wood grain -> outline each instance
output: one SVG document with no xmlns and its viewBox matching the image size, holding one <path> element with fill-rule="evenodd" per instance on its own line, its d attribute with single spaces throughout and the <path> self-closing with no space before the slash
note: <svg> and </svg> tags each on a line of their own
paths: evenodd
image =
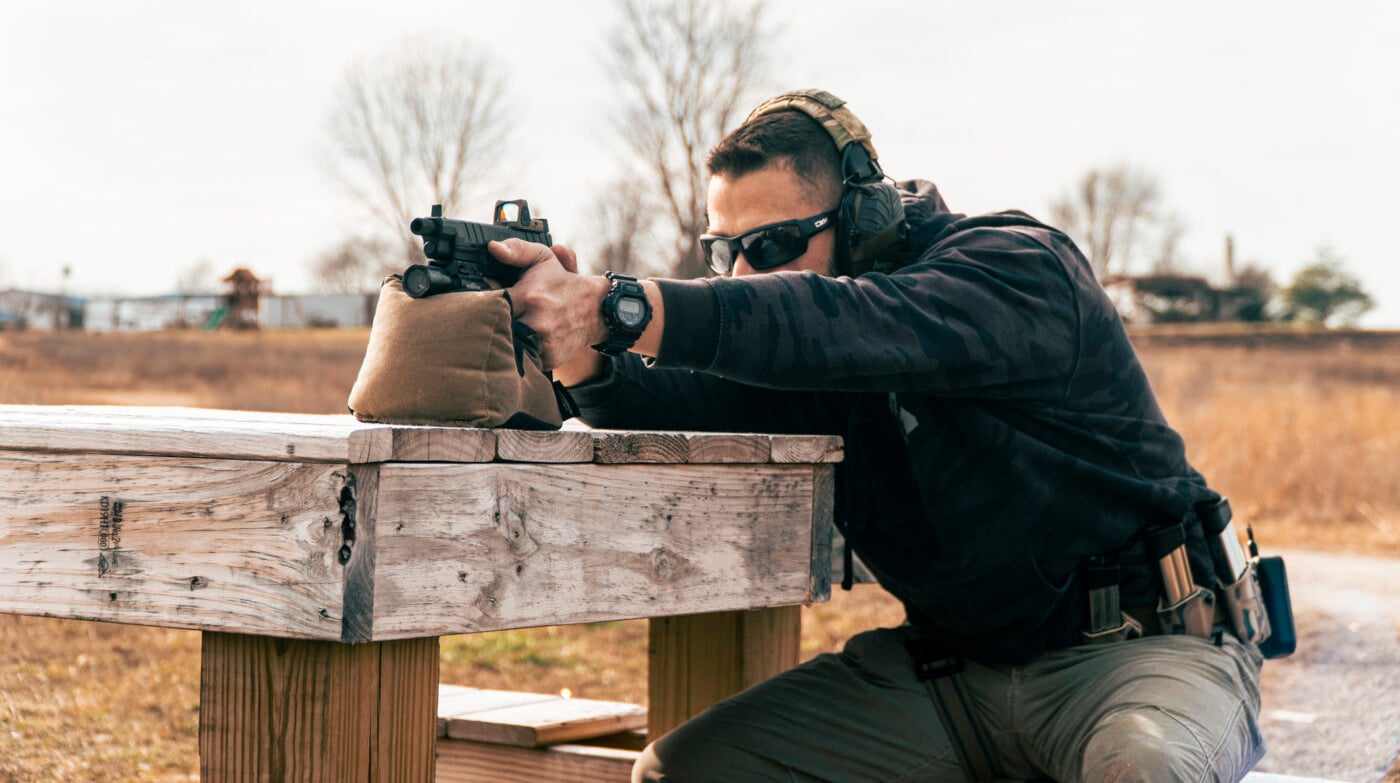
<svg viewBox="0 0 1400 783">
<path fill-rule="evenodd" d="M 841 459 L 841 439 L 830 436 L 592 430 L 571 423 L 560 431 L 495 430 L 362 423 L 347 415 L 318 415 L 184 408 L 0 405 L 0 450 L 75 453 L 154 455 L 334 463 L 417 462 L 483 462 L 495 459 L 525 462 L 596 462 L 604 464 L 763 463 L 831 462 Z"/>
<path fill-rule="evenodd" d="M 813 589 L 814 469 L 810 466 L 750 466 L 742 470 L 713 465 L 384 465 L 380 467 L 376 536 L 373 639 L 469 632 L 804 603 Z"/>
<path fill-rule="evenodd" d="M 750 611 L 719 612 L 652 619 L 649 624 L 649 678 L 648 737 L 658 738 L 714 703 L 797 665 L 800 653 L 800 607 L 790 606 Z"/>
<path fill-rule="evenodd" d="M 497 458 L 505 461 L 551 463 L 569 463 L 592 462 L 594 458 L 594 437 L 590 431 L 564 430 L 556 432 L 516 430 L 497 430 Z"/>
<path fill-rule="evenodd" d="M 437 783 L 540 783 L 545 780 L 573 783 L 630 783 L 632 766 L 639 755 L 637 751 L 573 744 L 558 745 L 541 748 L 525 748 L 461 740 L 440 739 L 437 748 Z"/>
<path fill-rule="evenodd" d="M 840 462 L 844 455 L 842 438 L 836 436 L 814 435 L 771 435 L 771 461 L 775 463 L 821 463 Z"/>
<path fill-rule="evenodd" d="M 46 453 L 0 453 L 0 563 L 0 612 L 211 630 L 233 630 L 298 638 L 341 638 L 342 570 L 337 555 L 342 543 L 338 500 L 348 473 L 340 466 L 267 461 L 150 458 L 135 456 L 91 456 L 80 459 Z"/>
<path fill-rule="evenodd" d="M 429 462 L 451 462 L 462 463 L 489 462 L 495 459 L 497 448 L 498 430 L 439 427 L 408 427 L 396 426 L 391 428 L 391 451 L 383 461 Z"/>
<path fill-rule="evenodd" d="M 696 613 L 822 600 L 829 588 L 829 549 L 820 523 L 830 518 L 830 469 L 807 464 L 773 465 L 770 435 L 569 430 L 544 433 L 363 425 L 348 417 L 158 408 L 0 406 L 0 554 L 18 566 L 0 573 L 0 611 L 353 642 L 633 617 Z M 479 462 L 505 456 L 553 461 L 589 458 L 597 463 Z M 361 459 L 411 459 L 425 462 L 365 462 Z"/>
<path fill-rule="evenodd" d="M 813 602 L 824 602 L 830 600 L 834 546 L 837 533 L 834 522 L 834 503 L 835 469 L 833 465 L 815 466 L 813 474 L 813 495 L 812 500 L 813 516 L 811 560 L 812 566 L 809 591 Z M 841 574 L 845 571 L 835 571 Z"/>
<path fill-rule="evenodd" d="M 766 463 L 770 461 L 771 451 L 771 436 L 758 434 L 732 433 L 683 433 L 687 446 L 687 462 L 715 464 L 734 463 Z"/>
<path fill-rule="evenodd" d="M 745 433 L 622 431 L 595 430 L 591 433 L 595 441 L 594 461 L 600 464 L 684 464 L 767 463 L 771 461 L 771 435 Z M 794 436 L 803 439 L 809 436 Z"/>
<path fill-rule="evenodd" d="M 439 647 L 435 638 L 360 645 L 205 632 L 202 647 L 199 745 L 202 781 L 378 781 L 431 780 L 434 769 L 434 733 Z"/>
<path fill-rule="evenodd" d="M 442 685 L 439 689 L 438 716 L 439 736 L 529 747 L 588 739 L 646 726 L 646 710 L 643 706 L 622 702 L 568 698 L 555 695 L 479 689 Z"/>
<path fill-rule="evenodd" d="M 594 440 L 594 462 L 601 464 L 675 464 L 688 462 L 689 448 L 686 438 L 681 433 L 659 432 L 620 432 L 597 430 L 593 432 Z"/>
<path fill-rule="evenodd" d="M 362 426 L 351 417 L 274 414 L 171 408 L 127 408 L 116 406 L 5 406 L 0 406 L 0 449 L 48 452 L 73 452 L 186 456 L 208 458 L 258 459 L 309 462 L 346 462 L 349 456 L 348 435 Z M 372 449 L 364 455 L 381 460 L 384 455 Z"/>
</svg>

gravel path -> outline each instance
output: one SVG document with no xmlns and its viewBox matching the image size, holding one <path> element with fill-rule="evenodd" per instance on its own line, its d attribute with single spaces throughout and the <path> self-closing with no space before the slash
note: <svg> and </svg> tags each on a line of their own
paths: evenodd
<svg viewBox="0 0 1400 783">
<path fill-rule="evenodd" d="M 1263 677 L 1263 728 L 1270 750 L 1257 770 L 1356 782 L 1380 780 L 1400 752 L 1400 560 L 1286 550 L 1284 557 L 1298 632 L 1298 650 L 1292 657 L 1266 662 Z"/>
</svg>

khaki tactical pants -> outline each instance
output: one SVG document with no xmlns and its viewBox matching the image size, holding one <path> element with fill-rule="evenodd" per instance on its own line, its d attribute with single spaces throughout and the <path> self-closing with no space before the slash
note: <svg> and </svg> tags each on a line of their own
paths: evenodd
<svg viewBox="0 0 1400 783">
<path fill-rule="evenodd" d="M 1258 726 L 1260 654 L 1226 632 L 1219 644 L 1189 636 L 1153 636 L 1133 641 L 1058 650 L 1020 667 L 970 664 L 961 675 L 974 703 L 973 714 L 993 741 L 1002 775 L 1013 780 L 1104 781 L 1238 781 L 1265 753 Z M 962 781 L 961 768 L 924 684 L 917 679 L 900 630 L 882 628 L 854 636 L 839 655 L 825 654 L 717 704 L 648 747 L 634 769 L 633 782 L 655 781 L 743 783 L 749 781 L 900 781 Z"/>
</svg>

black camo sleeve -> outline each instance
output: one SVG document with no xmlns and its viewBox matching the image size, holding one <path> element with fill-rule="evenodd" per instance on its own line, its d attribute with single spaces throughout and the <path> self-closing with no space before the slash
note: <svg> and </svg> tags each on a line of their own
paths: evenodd
<svg viewBox="0 0 1400 783">
<path fill-rule="evenodd" d="M 1029 399 L 1063 396 L 1080 350 L 1076 294 L 1058 253 L 1078 253 L 1047 228 L 967 228 L 928 249 L 917 262 L 889 275 L 831 278 L 807 272 L 687 281 L 660 281 L 667 317 L 658 366 L 688 368 L 755 385 L 774 388 L 900 391 Z"/>
<path fill-rule="evenodd" d="M 647 367 L 634 353 L 610 359 L 603 377 L 570 389 L 581 410 L 580 419 L 597 428 L 795 433 L 839 433 L 847 396 L 833 393 L 794 393 L 749 385 L 692 370 Z"/>
</svg>

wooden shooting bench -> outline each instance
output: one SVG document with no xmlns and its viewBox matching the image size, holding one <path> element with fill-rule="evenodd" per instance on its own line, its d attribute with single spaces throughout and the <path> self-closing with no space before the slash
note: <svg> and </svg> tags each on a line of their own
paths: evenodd
<svg viewBox="0 0 1400 783">
<path fill-rule="evenodd" d="M 369 425 L 347 417 L 165 408 L 0 406 L 0 612 L 200 630 L 203 634 L 199 742 L 202 780 L 392 781 L 433 779 L 438 727 L 438 636 L 646 617 L 651 619 L 648 734 L 657 737 L 709 704 L 798 662 L 800 605 L 829 597 L 833 468 L 842 450 L 833 437 L 570 430 L 539 432 Z"/>
</svg>

